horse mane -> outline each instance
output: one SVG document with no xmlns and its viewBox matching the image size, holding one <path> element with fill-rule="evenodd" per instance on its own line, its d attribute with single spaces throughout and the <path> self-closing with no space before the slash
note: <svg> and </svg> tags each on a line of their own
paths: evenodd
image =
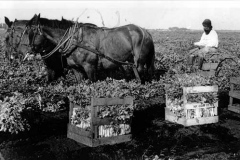
<svg viewBox="0 0 240 160">
<path fill-rule="evenodd" d="M 15 20 L 14 23 L 16 25 L 26 25 L 29 20 Z"/>
<path fill-rule="evenodd" d="M 90 23 L 79 23 L 80 25 L 89 29 L 102 30 L 111 30 L 117 28 L 119 27 L 107 28 L 109 27 L 98 27 L 97 25 Z"/>
<path fill-rule="evenodd" d="M 98 26 L 94 24 L 90 23 L 80 23 L 82 22 L 78 23 L 80 26 L 84 26 L 89 27 L 98 28 Z"/>
<path fill-rule="evenodd" d="M 61 21 L 56 19 L 50 19 L 44 18 L 40 18 L 40 24 L 44 26 L 58 29 L 65 29 L 65 30 L 74 25 L 75 23 L 75 22 L 71 20 L 67 20 L 62 17 L 62 20 Z M 83 26 L 94 28 L 98 28 L 98 26 L 94 24 L 90 23 L 80 23 L 82 22 L 78 23 L 78 25 Z"/>
<path fill-rule="evenodd" d="M 62 29 L 67 29 L 73 25 L 74 23 L 73 21 L 67 20 L 62 18 L 62 19 L 61 21 L 56 19 L 50 19 L 44 18 L 40 18 L 40 24 L 44 26 L 53 28 Z"/>
</svg>

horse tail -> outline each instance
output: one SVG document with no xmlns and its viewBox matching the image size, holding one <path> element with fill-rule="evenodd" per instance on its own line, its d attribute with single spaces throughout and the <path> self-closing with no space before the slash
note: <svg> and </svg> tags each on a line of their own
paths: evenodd
<svg viewBox="0 0 240 160">
<path fill-rule="evenodd" d="M 137 29 L 142 33 L 138 33 L 142 36 L 138 36 L 140 37 L 140 39 L 135 37 L 136 38 L 132 38 L 133 54 L 134 59 L 134 63 L 137 67 L 137 69 L 140 75 L 140 77 L 144 79 L 144 77 L 147 78 L 142 74 L 146 73 L 147 72 L 147 75 L 149 72 L 151 76 L 154 71 L 154 67 L 155 53 L 154 47 L 153 40 L 151 35 L 147 30 L 135 25 L 129 27 L 134 27 L 133 28 L 133 29 Z M 131 36 L 131 28 L 129 30 Z M 145 65 L 147 70 L 147 71 L 145 72 Z"/>
<path fill-rule="evenodd" d="M 155 63 L 155 49 L 152 37 L 150 33 L 146 30 L 147 34 L 148 32 L 149 37 L 151 40 L 150 44 L 149 48 L 150 46 L 149 54 L 146 64 L 148 73 L 151 77 L 154 73 L 155 69 L 154 61 Z"/>
<path fill-rule="evenodd" d="M 155 51 L 153 46 L 152 57 L 150 57 L 150 61 L 148 61 L 147 66 L 148 70 L 148 74 L 150 74 L 152 76 L 154 74 L 155 68 L 155 63 L 154 65 L 155 59 Z"/>
</svg>

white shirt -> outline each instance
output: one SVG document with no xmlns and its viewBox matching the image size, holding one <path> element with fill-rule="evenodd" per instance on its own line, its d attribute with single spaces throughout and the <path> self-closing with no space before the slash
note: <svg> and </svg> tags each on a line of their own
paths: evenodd
<svg viewBox="0 0 240 160">
<path fill-rule="evenodd" d="M 199 42 L 195 42 L 194 44 L 197 45 L 211 47 L 218 47 L 218 36 L 215 30 L 211 30 L 209 34 L 207 36 L 205 32 L 203 33 L 201 38 Z"/>
</svg>

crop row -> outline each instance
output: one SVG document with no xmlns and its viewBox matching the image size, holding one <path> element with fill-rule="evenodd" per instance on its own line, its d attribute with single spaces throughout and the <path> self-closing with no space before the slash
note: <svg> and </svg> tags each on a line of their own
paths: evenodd
<svg viewBox="0 0 240 160">
<path fill-rule="evenodd" d="M 5 126 L 0 130 L 14 132 L 22 131 L 24 127 L 29 128 L 27 124 L 27 120 L 19 120 L 19 116 L 15 116 L 18 120 L 13 120 L 10 122 L 6 123 L 6 119 L 23 112 L 31 110 L 42 112 L 55 112 L 68 106 L 68 99 L 72 98 L 77 103 L 81 105 L 89 105 L 91 97 L 116 97 L 133 96 L 136 101 L 141 100 L 150 100 L 157 97 L 163 97 L 165 93 L 164 88 L 165 84 L 170 84 L 176 87 L 171 87 L 169 91 L 173 91 L 174 94 L 178 94 L 176 85 L 178 86 L 175 76 L 176 72 L 180 74 L 185 74 L 187 69 L 185 61 L 188 51 L 192 46 L 193 42 L 198 40 L 201 35 L 201 32 L 175 32 L 149 31 L 153 36 L 155 45 L 156 57 L 155 65 L 156 69 L 155 79 L 150 83 L 142 85 L 133 80 L 128 81 L 124 80 L 117 80 L 109 78 L 93 83 L 86 80 L 77 84 L 71 71 L 67 71 L 67 79 L 60 78 L 56 81 L 47 85 L 45 76 L 47 71 L 43 62 L 41 59 L 35 59 L 28 61 L 22 62 L 15 60 L 11 63 L 5 60 L 4 61 L 3 45 L 1 45 L 0 60 L 1 65 L 0 68 L 0 97 L 1 105 L 13 109 L 9 110 L 3 110 L 2 106 L 0 114 L 6 118 L 0 120 L 0 125 Z M 227 62 L 224 66 L 221 77 L 211 77 L 211 79 L 203 79 L 203 77 L 199 77 L 199 85 L 207 81 L 212 84 L 217 84 L 220 90 L 225 91 L 229 91 L 229 78 L 233 76 L 239 76 L 239 66 L 231 66 L 231 62 Z M 224 33 L 219 33 L 220 41 L 220 51 L 224 54 L 234 56 L 238 58 L 238 44 L 239 38 L 233 32 L 231 35 Z M 138 102 L 136 109 L 144 108 L 149 106 L 139 104 Z M 169 70 L 163 75 L 156 74 L 161 70 Z M 189 83 L 190 78 L 185 78 L 184 82 Z M 10 123 L 21 122 L 13 125 Z"/>
</svg>

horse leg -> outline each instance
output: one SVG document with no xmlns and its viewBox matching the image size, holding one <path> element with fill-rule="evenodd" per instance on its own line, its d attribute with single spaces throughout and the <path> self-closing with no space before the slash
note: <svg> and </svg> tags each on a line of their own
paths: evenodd
<svg viewBox="0 0 240 160">
<path fill-rule="evenodd" d="M 140 64 L 138 64 L 137 69 L 138 72 L 141 80 L 141 83 L 144 84 L 146 79 L 145 80 L 144 73 L 144 65 Z"/>
<path fill-rule="evenodd" d="M 90 81 L 96 82 L 94 81 L 98 80 L 96 78 L 96 66 L 95 66 L 91 64 L 87 64 L 83 66 L 84 69 Z"/>
<path fill-rule="evenodd" d="M 139 62 L 137 58 L 135 56 L 134 59 L 135 65 L 137 70 L 136 70 L 133 68 L 136 78 L 141 81 L 142 85 L 143 84 L 145 83 L 144 76 L 144 65 L 140 63 Z M 136 73 L 137 72 L 139 73 Z"/>
<path fill-rule="evenodd" d="M 77 69 L 74 68 L 72 69 L 75 76 L 77 82 L 79 82 L 84 79 L 84 74 L 82 73 Z"/>
<path fill-rule="evenodd" d="M 148 58 L 151 59 L 146 62 L 147 71 L 149 76 L 148 76 L 150 80 L 151 80 L 154 75 L 155 69 L 155 64 L 154 66 L 155 58 L 155 53 L 154 48 L 152 52 L 153 54 Z"/>
<path fill-rule="evenodd" d="M 121 65 L 120 64 L 119 69 L 123 74 L 126 78 L 127 80 L 128 78 L 127 74 L 123 66 Z"/>
<path fill-rule="evenodd" d="M 55 72 L 53 69 L 47 68 L 47 75 L 48 73 L 47 78 L 47 82 L 53 82 L 51 81 L 55 80 L 56 73 Z"/>
<path fill-rule="evenodd" d="M 145 83 L 144 76 L 143 78 L 144 74 L 144 64 L 140 63 L 140 60 L 139 55 L 141 54 L 141 50 L 139 49 L 135 49 L 134 52 L 134 56 L 135 54 L 134 59 L 134 64 L 136 67 L 137 71 L 140 78 L 141 83 Z M 136 76 L 137 73 L 135 73 L 136 78 L 138 79 L 137 74 Z M 135 70 L 134 72 L 136 72 Z"/>
</svg>

